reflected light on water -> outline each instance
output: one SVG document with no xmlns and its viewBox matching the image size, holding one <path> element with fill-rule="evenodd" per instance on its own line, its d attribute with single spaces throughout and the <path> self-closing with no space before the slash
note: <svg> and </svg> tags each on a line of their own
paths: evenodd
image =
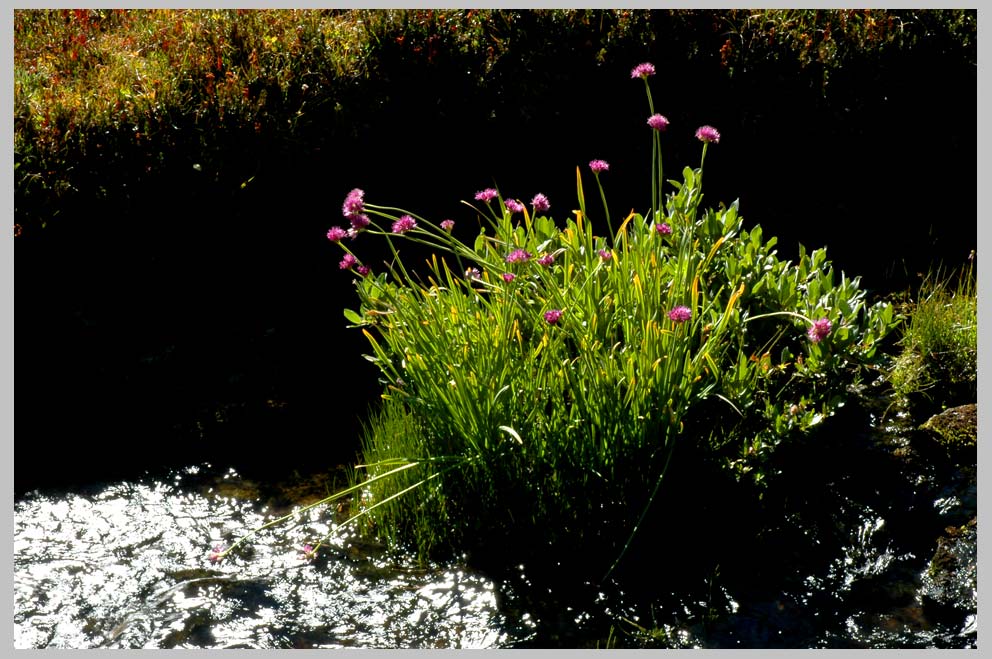
<svg viewBox="0 0 992 659">
<path fill-rule="evenodd" d="M 298 522 L 261 532 L 217 564 L 209 562 L 208 553 L 215 544 L 226 544 L 275 517 L 251 503 L 187 484 L 198 470 L 192 468 L 170 480 L 115 484 L 95 494 L 47 495 L 35 492 L 15 503 L 14 566 L 14 648 L 486 648 L 503 646 L 514 640 L 498 610 L 494 585 L 483 577 L 451 565 L 420 570 L 355 546 L 347 534 L 333 531 L 318 508 L 303 514 Z M 313 561 L 302 559 L 302 546 L 331 533 Z"/>
</svg>

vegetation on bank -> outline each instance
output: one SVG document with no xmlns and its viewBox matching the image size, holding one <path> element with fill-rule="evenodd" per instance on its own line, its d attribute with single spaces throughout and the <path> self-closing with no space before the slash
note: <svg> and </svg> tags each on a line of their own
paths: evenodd
<svg viewBox="0 0 992 659">
<path fill-rule="evenodd" d="M 975 402 L 977 398 L 977 343 L 978 327 L 977 304 L 977 285 L 973 251 L 966 265 L 954 272 L 939 270 L 927 276 L 907 309 L 908 322 L 903 326 L 899 352 L 894 361 L 888 378 L 896 395 L 905 401 L 915 419 L 921 421 L 944 408 Z"/>
<path fill-rule="evenodd" d="M 617 67 L 663 47 L 688 63 L 739 77 L 772 70 L 803 79 L 826 94 L 840 71 L 861 71 L 861 64 L 919 47 L 921 43 L 975 60 L 976 12 L 967 10 L 329 10 L 19 9 L 14 14 L 15 200 L 20 231 L 47 224 L 68 201 L 120 197 L 174 169 L 196 165 L 217 175 L 221 184 L 236 186 L 248 181 L 253 173 L 243 167 L 245 153 L 262 142 L 270 149 L 291 150 L 352 135 L 355 124 L 387 100 L 390 85 L 440 77 L 467 99 L 496 104 L 503 94 L 523 99 L 561 71 L 542 65 L 549 45 L 567 61 Z"/>
</svg>

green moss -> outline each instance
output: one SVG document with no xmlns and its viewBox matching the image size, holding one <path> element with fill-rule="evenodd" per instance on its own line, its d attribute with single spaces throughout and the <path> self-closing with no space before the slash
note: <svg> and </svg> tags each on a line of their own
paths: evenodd
<svg viewBox="0 0 992 659">
<path fill-rule="evenodd" d="M 930 418 L 921 428 L 930 431 L 936 440 L 942 445 L 950 450 L 973 447 L 977 446 L 977 405 L 971 404 L 952 408 Z"/>
</svg>

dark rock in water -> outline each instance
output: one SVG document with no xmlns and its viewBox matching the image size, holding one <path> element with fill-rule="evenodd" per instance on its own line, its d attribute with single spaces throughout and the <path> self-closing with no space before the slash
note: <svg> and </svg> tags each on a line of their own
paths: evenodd
<svg viewBox="0 0 992 659">
<path fill-rule="evenodd" d="M 977 607 L 977 404 L 970 404 L 951 408 L 933 416 L 916 431 L 913 443 L 932 463 L 936 480 L 934 507 L 947 525 L 935 542 L 935 551 L 920 579 L 919 597 L 926 617 L 932 621 L 957 620 L 963 611 L 974 611 Z"/>
<path fill-rule="evenodd" d="M 937 540 L 937 549 L 926 571 L 922 576 L 920 593 L 925 609 L 930 617 L 935 618 L 943 614 L 953 615 L 963 606 L 972 611 L 977 609 L 977 516 L 961 527 L 947 527 L 946 534 Z"/>
</svg>

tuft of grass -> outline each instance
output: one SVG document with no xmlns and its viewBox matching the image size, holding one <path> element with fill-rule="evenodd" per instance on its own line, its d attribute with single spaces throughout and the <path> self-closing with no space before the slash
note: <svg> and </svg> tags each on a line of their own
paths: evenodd
<svg viewBox="0 0 992 659">
<path fill-rule="evenodd" d="M 910 309 L 900 342 L 901 350 L 895 360 L 889 376 L 890 382 L 897 395 L 906 399 L 914 410 L 914 415 L 925 416 L 938 409 L 975 401 L 977 394 L 977 289 L 973 253 L 968 262 L 955 276 L 939 269 L 925 278 Z"/>
</svg>

